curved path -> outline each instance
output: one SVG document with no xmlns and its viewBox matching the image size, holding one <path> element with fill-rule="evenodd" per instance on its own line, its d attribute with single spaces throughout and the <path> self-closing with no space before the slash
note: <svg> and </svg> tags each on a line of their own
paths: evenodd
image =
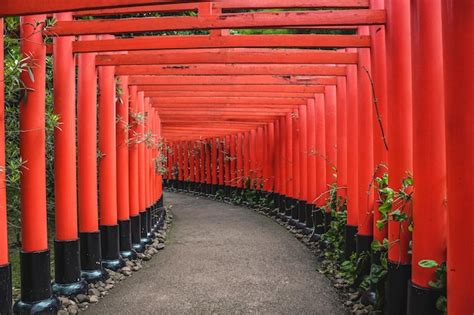
<svg viewBox="0 0 474 315">
<path fill-rule="evenodd" d="M 168 236 L 167 247 L 151 260 L 143 265 L 143 269 L 114 288 L 106 298 L 96 305 L 91 305 L 87 313 L 92 314 L 245 314 L 251 313 L 264 314 L 346 314 L 329 280 L 316 271 L 316 260 L 312 253 L 282 227 L 266 217 L 258 214 L 251 210 L 184 194 L 165 193 L 165 204 L 171 204 L 174 217 L 173 226 Z"/>
</svg>

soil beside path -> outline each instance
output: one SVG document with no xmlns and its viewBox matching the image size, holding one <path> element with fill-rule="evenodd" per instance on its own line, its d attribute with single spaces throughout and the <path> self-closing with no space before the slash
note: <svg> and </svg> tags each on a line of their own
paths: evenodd
<svg viewBox="0 0 474 315">
<path fill-rule="evenodd" d="M 165 193 L 165 205 L 173 205 L 172 210 L 174 215 L 173 224 L 165 249 L 144 265 L 142 270 L 124 281 L 114 288 L 107 297 L 87 310 L 87 314 L 246 314 L 252 313 L 263 314 L 329 314 L 341 315 L 346 313 L 329 280 L 316 271 L 316 260 L 312 253 L 282 227 L 266 217 L 258 214 L 251 210 L 185 194 Z"/>
</svg>

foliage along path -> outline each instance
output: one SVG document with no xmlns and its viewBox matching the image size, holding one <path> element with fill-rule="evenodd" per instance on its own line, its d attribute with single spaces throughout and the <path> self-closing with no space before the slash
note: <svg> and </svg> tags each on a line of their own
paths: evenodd
<svg viewBox="0 0 474 315">
<path fill-rule="evenodd" d="M 167 247 L 152 260 L 144 265 L 143 269 L 113 289 L 110 294 L 98 304 L 90 307 L 86 314 L 183 314 L 187 313 L 200 314 L 217 313 L 221 314 L 248 313 L 279 314 L 344 314 L 345 312 L 329 280 L 316 271 L 317 264 L 314 256 L 307 248 L 284 229 L 269 218 L 260 215 L 251 210 L 189 195 L 165 193 L 165 204 L 171 205 L 174 216 L 172 229 L 169 235 Z"/>
</svg>

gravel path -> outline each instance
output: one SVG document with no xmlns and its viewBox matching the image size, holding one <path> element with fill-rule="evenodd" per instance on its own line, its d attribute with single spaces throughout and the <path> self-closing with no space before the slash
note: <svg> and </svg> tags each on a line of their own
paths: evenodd
<svg viewBox="0 0 474 315">
<path fill-rule="evenodd" d="M 251 210 L 189 195 L 173 193 L 165 193 L 165 204 L 171 205 L 174 216 L 173 225 L 167 241 L 167 247 L 149 262 L 145 263 L 143 269 L 114 288 L 107 297 L 86 311 L 87 314 L 299 314 L 346 314 L 329 280 L 316 271 L 316 259 L 308 249 L 283 228 L 268 218 L 260 215 Z"/>
</svg>

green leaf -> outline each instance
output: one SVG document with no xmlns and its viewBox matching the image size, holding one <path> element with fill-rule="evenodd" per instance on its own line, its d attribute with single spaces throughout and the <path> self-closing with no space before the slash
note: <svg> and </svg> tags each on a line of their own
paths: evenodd
<svg viewBox="0 0 474 315">
<path fill-rule="evenodd" d="M 423 268 L 433 268 L 438 266 L 438 263 L 436 261 L 432 260 L 422 260 L 418 262 L 418 265 Z"/>
</svg>

